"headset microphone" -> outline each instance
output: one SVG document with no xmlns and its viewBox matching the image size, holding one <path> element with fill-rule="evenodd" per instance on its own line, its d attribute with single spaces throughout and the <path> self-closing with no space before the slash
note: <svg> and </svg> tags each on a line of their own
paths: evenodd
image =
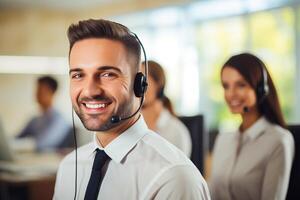
<svg viewBox="0 0 300 200">
<path fill-rule="evenodd" d="M 249 107 L 248 106 L 244 106 L 243 109 L 244 113 L 248 113 L 249 111 Z"/>
<path fill-rule="evenodd" d="M 117 116 L 112 116 L 111 119 L 111 123 L 117 123 L 121 121 L 123 119 L 121 117 Z"/>
</svg>

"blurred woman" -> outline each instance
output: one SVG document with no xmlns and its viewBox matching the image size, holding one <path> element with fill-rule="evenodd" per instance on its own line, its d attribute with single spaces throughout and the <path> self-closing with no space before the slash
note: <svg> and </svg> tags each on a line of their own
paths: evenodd
<svg viewBox="0 0 300 200">
<path fill-rule="evenodd" d="M 153 61 L 148 61 L 148 88 L 145 97 L 145 101 L 142 109 L 142 113 L 149 128 L 159 133 L 160 135 L 183 151 L 190 158 L 192 148 L 190 135 L 187 128 L 185 126 L 175 115 L 170 101 L 164 93 L 165 83 L 166 82 L 165 75 L 163 69 L 157 62 Z"/>
<path fill-rule="evenodd" d="M 247 53 L 232 56 L 223 66 L 221 72 L 221 78 L 224 91 L 225 100 L 230 110 L 234 114 L 238 114 L 242 117 L 242 122 L 237 131 L 233 133 L 221 133 L 218 137 L 215 144 L 213 155 L 213 165 L 210 186 L 211 195 L 213 200 L 226 199 L 235 200 L 272 200 L 276 199 L 281 200 L 285 199 L 288 186 L 291 167 L 294 154 L 294 143 L 292 135 L 286 128 L 275 87 L 271 78 L 263 62 L 255 56 Z"/>
</svg>

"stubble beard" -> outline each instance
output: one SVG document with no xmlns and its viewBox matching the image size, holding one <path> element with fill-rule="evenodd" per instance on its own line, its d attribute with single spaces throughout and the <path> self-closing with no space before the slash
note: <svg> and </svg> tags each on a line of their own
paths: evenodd
<svg viewBox="0 0 300 200">
<path fill-rule="evenodd" d="M 74 110 L 86 129 L 90 131 L 97 131 L 104 132 L 116 127 L 121 123 L 122 123 L 122 119 L 121 121 L 117 123 L 112 123 L 111 121 L 111 117 L 113 116 L 108 117 L 108 119 L 102 123 L 101 122 L 98 114 L 92 115 L 90 115 L 84 114 L 81 108 L 73 105 Z M 128 100 L 128 101 L 121 104 L 120 105 L 115 115 L 119 116 L 123 118 L 130 116 L 132 114 L 133 102 L 133 98 Z"/>
</svg>

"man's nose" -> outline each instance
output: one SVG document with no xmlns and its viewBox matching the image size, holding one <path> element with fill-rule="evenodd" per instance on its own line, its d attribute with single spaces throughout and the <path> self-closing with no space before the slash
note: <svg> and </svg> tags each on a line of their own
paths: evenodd
<svg viewBox="0 0 300 200">
<path fill-rule="evenodd" d="M 84 92 L 85 96 L 91 97 L 101 95 L 103 92 L 102 86 L 100 81 L 95 79 L 96 78 L 89 78 L 91 79 L 87 80 L 85 85 Z"/>
</svg>

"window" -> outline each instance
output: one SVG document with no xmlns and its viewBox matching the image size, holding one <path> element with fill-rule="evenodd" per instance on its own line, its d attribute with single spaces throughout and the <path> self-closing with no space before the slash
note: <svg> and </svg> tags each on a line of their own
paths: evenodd
<svg viewBox="0 0 300 200">
<path fill-rule="evenodd" d="M 282 8 L 282 9 L 258 13 L 251 15 L 249 21 L 251 36 L 250 43 L 251 41 L 251 49 L 264 60 L 267 65 L 267 67 L 270 72 L 279 96 L 282 109 L 285 117 L 287 121 L 291 121 L 294 115 L 293 111 L 295 106 L 295 86 L 294 84 L 296 68 L 296 61 L 294 52 L 295 50 L 295 43 L 294 26 L 295 16 L 292 8 Z"/>
<path fill-rule="evenodd" d="M 233 54 L 243 51 L 246 44 L 247 33 L 245 24 L 243 18 L 239 17 L 233 17 L 235 18 L 229 18 L 201 23 L 200 22 L 196 28 L 197 32 L 197 47 L 199 59 L 199 66 L 201 69 L 201 77 L 202 87 L 203 87 L 200 99 L 205 99 L 202 103 L 201 107 L 210 126 L 217 127 L 221 120 L 224 124 L 232 122 L 232 118 L 229 113 L 224 101 L 223 92 L 220 81 L 220 69 L 224 62 Z"/>
<path fill-rule="evenodd" d="M 247 1 L 231 0 L 229 8 L 222 2 L 217 1 L 207 2 L 196 2 L 188 4 L 184 7 L 168 7 L 132 14 L 126 17 L 120 16 L 114 19 L 120 19 L 122 23 L 126 24 L 139 35 L 147 51 L 148 58 L 156 60 L 165 67 L 167 78 L 166 93 L 171 99 L 178 114 L 183 115 L 204 114 L 205 120 L 211 128 L 231 128 L 240 123 L 240 119 L 232 115 L 225 104 L 223 96 L 223 90 L 220 83 L 220 69 L 224 62 L 232 55 L 243 52 L 251 52 L 260 57 L 267 65 L 277 88 L 282 108 L 287 122 L 300 121 L 300 106 L 296 102 L 300 100 L 300 85 L 296 78 L 300 73 L 300 57 L 295 54 L 300 52 L 300 7 L 296 8 L 299 3 L 280 0 L 255 1 L 251 0 Z M 296 23 L 298 27 L 298 33 L 296 29 Z"/>
</svg>

